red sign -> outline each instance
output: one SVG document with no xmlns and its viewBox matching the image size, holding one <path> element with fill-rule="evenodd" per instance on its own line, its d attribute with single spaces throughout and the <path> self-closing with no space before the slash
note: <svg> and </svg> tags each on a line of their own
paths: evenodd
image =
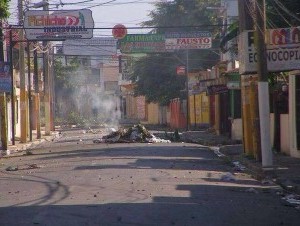
<svg viewBox="0 0 300 226">
<path fill-rule="evenodd" d="M 127 34 L 127 29 L 124 25 L 120 24 L 118 24 L 114 26 L 112 30 L 112 34 L 114 38 L 119 39 L 120 39 L 124 38 Z"/>
<path fill-rule="evenodd" d="M 176 71 L 177 75 L 185 75 L 185 66 L 177 66 Z"/>
</svg>

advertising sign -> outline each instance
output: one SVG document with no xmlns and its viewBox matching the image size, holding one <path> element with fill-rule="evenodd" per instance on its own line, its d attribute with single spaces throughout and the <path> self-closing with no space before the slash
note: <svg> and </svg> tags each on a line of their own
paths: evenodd
<svg viewBox="0 0 300 226">
<path fill-rule="evenodd" d="M 210 85 L 212 86 L 207 86 L 207 90 L 206 94 L 209 96 L 212 95 L 221 94 L 219 93 L 224 93 L 228 92 L 228 87 L 225 85 Z"/>
<path fill-rule="evenodd" d="M 66 55 L 92 56 L 96 56 L 111 57 L 116 55 L 117 53 L 117 40 L 111 37 L 95 37 L 91 39 L 79 40 L 69 40 L 63 41 L 63 54 Z"/>
<path fill-rule="evenodd" d="M 176 74 L 179 75 L 186 75 L 186 67 L 184 66 L 177 66 L 176 69 Z"/>
<path fill-rule="evenodd" d="M 295 70 L 300 69 L 300 27 L 295 27 L 291 28 L 287 28 L 269 29 L 266 31 L 267 53 L 267 61 L 268 71 L 274 72 L 283 71 Z M 239 63 L 240 65 L 239 70 L 241 74 L 256 72 L 257 60 L 257 53 L 254 44 L 254 31 L 245 31 L 239 35 Z"/>
<path fill-rule="evenodd" d="M 6 62 L 0 62 L 0 92 L 11 92 L 11 81 L 10 68 L 10 64 Z"/>
<path fill-rule="evenodd" d="M 185 33 L 179 32 L 174 32 L 166 33 L 165 36 L 165 42 L 166 48 L 167 50 L 184 49 L 207 49 L 211 48 L 212 44 L 212 36 L 210 32 L 203 32 L 199 31 L 197 32 L 183 32 Z"/>
<path fill-rule="evenodd" d="M 54 40 L 77 39 L 88 39 L 93 37 L 93 33 L 94 23 L 92 16 L 92 11 L 88 9 L 84 9 L 80 10 L 52 11 L 34 10 L 30 10 L 25 12 L 24 21 L 24 26 L 26 38 L 30 40 Z"/>
<path fill-rule="evenodd" d="M 189 95 L 200 94 L 198 93 L 204 92 L 206 91 L 206 87 L 204 83 L 201 82 L 201 73 L 189 73 L 188 76 L 188 85 Z"/>
<path fill-rule="evenodd" d="M 119 40 L 119 46 L 121 53 L 157 53 L 166 52 L 165 43 L 165 36 L 162 34 L 127 34 L 124 38 Z"/>
</svg>

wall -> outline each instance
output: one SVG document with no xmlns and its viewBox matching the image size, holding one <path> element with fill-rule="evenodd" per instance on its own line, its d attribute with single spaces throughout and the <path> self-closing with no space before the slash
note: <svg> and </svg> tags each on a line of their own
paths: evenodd
<svg viewBox="0 0 300 226">
<path fill-rule="evenodd" d="M 199 93 L 201 94 L 197 94 L 189 96 L 189 100 L 190 106 L 189 105 L 190 115 L 190 121 L 189 119 L 190 125 L 191 127 L 196 126 L 194 127 L 205 125 L 209 125 L 210 121 L 209 119 L 210 115 L 209 104 L 209 97 L 205 95 L 207 94 L 205 93 Z"/>
<path fill-rule="evenodd" d="M 181 129 L 186 128 L 186 123 L 187 121 L 185 115 L 182 111 L 182 104 L 179 98 L 176 98 L 171 101 L 169 105 L 170 113 L 170 127 L 174 129 Z"/>
<path fill-rule="evenodd" d="M 242 140 L 243 138 L 243 134 L 242 119 L 233 119 L 232 123 L 231 138 L 231 139 L 236 140 Z"/>
<path fill-rule="evenodd" d="M 289 115 L 290 113 L 289 120 L 289 128 L 288 130 L 290 135 L 289 138 L 290 155 L 293 157 L 295 157 L 300 158 L 300 150 L 298 150 L 297 145 L 296 123 L 296 110 L 295 112 L 296 103 L 295 78 L 296 76 L 300 76 L 300 71 L 293 71 L 295 72 L 291 72 L 289 76 Z"/>
<path fill-rule="evenodd" d="M 148 113 L 148 121 L 147 119 L 148 124 L 157 125 L 159 124 L 159 108 L 158 104 L 152 103 L 148 104 L 147 103 Z"/>
<path fill-rule="evenodd" d="M 287 114 L 281 114 L 280 117 L 280 134 L 281 148 L 281 152 L 286 153 L 284 154 L 290 155 L 290 150 L 289 145 L 290 147 L 289 140 L 289 115 Z"/>
</svg>

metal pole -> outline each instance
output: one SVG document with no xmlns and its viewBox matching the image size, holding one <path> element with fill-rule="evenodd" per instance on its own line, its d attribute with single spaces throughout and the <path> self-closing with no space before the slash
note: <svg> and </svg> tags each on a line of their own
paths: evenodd
<svg viewBox="0 0 300 226">
<path fill-rule="evenodd" d="M 27 64 L 28 70 L 27 68 L 28 76 L 28 91 L 29 107 L 29 136 L 31 142 L 32 140 L 32 104 L 31 87 L 31 80 L 30 59 L 30 43 L 28 40 L 27 45 Z"/>
<path fill-rule="evenodd" d="M 9 57 L 10 65 L 11 83 L 11 111 L 12 125 L 11 123 L 12 128 L 11 129 L 12 135 L 11 142 L 12 140 L 12 145 L 15 145 L 15 106 L 14 89 L 14 82 L 13 65 L 13 46 L 14 44 L 12 38 L 12 29 L 10 29 L 10 46 Z"/>
<path fill-rule="evenodd" d="M 257 61 L 258 81 L 259 79 L 258 86 L 259 110 L 260 126 L 261 149 L 262 155 L 262 166 L 264 167 L 273 166 L 273 159 L 271 147 L 270 130 L 270 116 L 269 97 L 268 74 L 266 54 L 265 35 L 265 22 L 266 24 L 265 15 L 265 0 L 257 0 L 255 9 L 256 13 L 256 32 L 257 56 Z"/>
<path fill-rule="evenodd" d="M 187 98 L 186 103 L 186 121 L 187 119 L 186 124 L 187 122 L 186 130 L 189 131 L 189 111 L 190 113 L 189 106 L 189 88 L 188 84 L 189 80 L 188 76 L 189 68 L 189 51 L 187 48 L 186 53 L 186 88 L 187 92 L 186 97 Z"/>
<path fill-rule="evenodd" d="M 50 135 L 50 129 L 51 131 L 50 124 L 50 120 L 51 122 L 50 116 L 51 118 L 50 98 L 49 80 L 49 52 L 48 41 L 43 41 L 43 47 L 46 48 L 44 47 L 48 48 L 44 53 L 43 64 L 44 84 L 44 95 L 45 115 L 45 135 Z M 43 10 L 47 11 L 49 10 L 49 6 L 50 5 L 46 4 L 43 6 Z M 48 0 L 45 0 L 46 3 L 48 3 Z"/>
<path fill-rule="evenodd" d="M 34 51 L 34 88 L 36 97 L 35 98 L 35 103 L 36 121 L 37 139 L 40 139 L 41 137 L 40 120 L 40 104 L 39 87 L 39 82 L 38 67 L 38 63 L 37 50 L 35 46 Z M 36 44 L 38 44 L 37 41 Z"/>
<path fill-rule="evenodd" d="M 19 65 L 20 71 L 19 69 L 20 77 L 20 114 L 21 134 L 20 139 L 21 143 L 26 143 L 27 141 L 28 124 L 27 116 L 28 118 L 27 111 L 27 100 L 26 95 L 27 97 L 26 85 L 26 81 L 25 77 L 26 77 L 25 71 L 24 50 L 24 44 L 23 42 L 19 42 L 20 47 L 19 52 Z M 23 2 L 22 0 L 18 0 L 19 18 L 19 25 L 23 25 Z M 24 34 L 23 29 L 19 29 L 20 37 L 22 39 L 24 38 Z"/>
</svg>

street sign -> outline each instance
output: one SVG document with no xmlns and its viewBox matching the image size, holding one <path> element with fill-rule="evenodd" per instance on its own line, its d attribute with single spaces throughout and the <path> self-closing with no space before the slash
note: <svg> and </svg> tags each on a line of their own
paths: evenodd
<svg viewBox="0 0 300 226">
<path fill-rule="evenodd" d="M 177 75 L 186 75 L 186 70 L 185 66 L 177 66 L 176 71 Z"/>
<path fill-rule="evenodd" d="M 91 56 L 97 56 L 110 57 L 117 54 L 117 40 L 112 37 L 95 37 L 91 39 L 77 40 L 69 40 L 63 41 L 63 53 L 64 55 L 68 55 Z"/>
<path fill-rule="evenodd" d="M 124 25 L 120 24 L 118 24 L 114 26 L 112 30 L 112 34 L 114 38 L 119 39 L 120 39 L 124 38 L 127 34 L 127 29 Z"/>
<path fill-rule="evenodd" d="M 212 44 L 212 36 L 210 32 L 199 31 L 197 32 L 169 32 L 165 34 L 165 42 L 166 48 L 167 50 L 184 49 L 207 49 L 211 48 Z"/>
<path fill-rule="evenodd" d="M 88 9 L 84 9 L 80 10 L 64 10 L 66 11 L 59 10 L 55 11 L 33 10 L 26 11 L 24 17 L 24 26 L 26 38 L 30 40 L 54 40 L 77 39 L 89 39 L 93 37 L 93 33 L 94 23 L 92 16 L 92 11 Z"/>
</svg>

